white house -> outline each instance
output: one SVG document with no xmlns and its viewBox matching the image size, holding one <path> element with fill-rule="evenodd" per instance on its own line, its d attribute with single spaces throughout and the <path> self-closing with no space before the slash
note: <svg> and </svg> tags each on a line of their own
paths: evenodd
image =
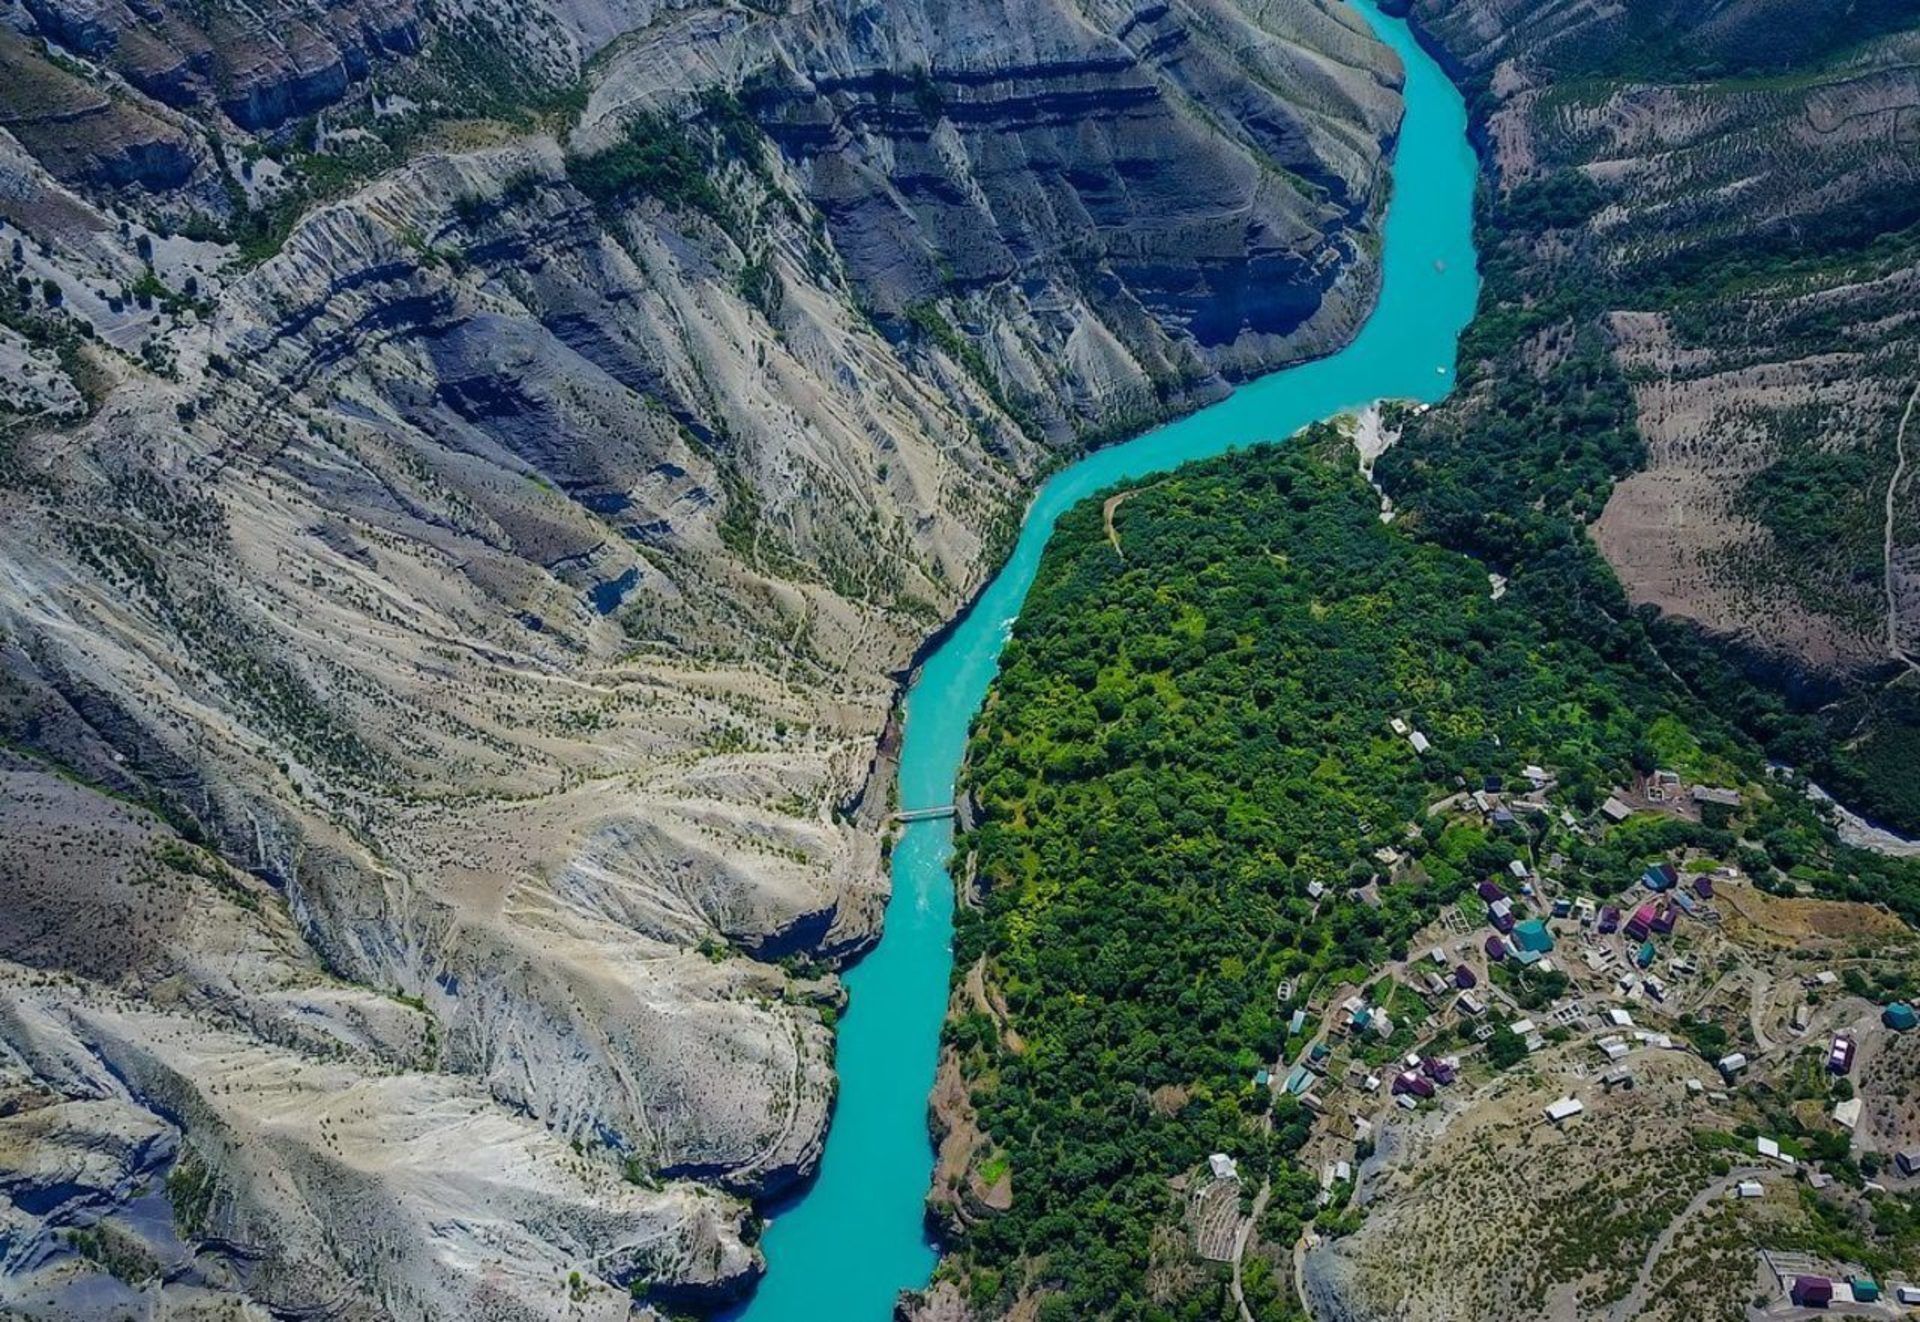
<svg viewBox="0 0 1920 1322">
<path fill-rule="evenodd" d="M 1567 1097 L 1550 1104 L 1545 1109 L 1546 1116 L 1553 1124 L 1559 1124 L 1583 1112 L 1584 1104 L 1575 1098 Z"/>
</svg>

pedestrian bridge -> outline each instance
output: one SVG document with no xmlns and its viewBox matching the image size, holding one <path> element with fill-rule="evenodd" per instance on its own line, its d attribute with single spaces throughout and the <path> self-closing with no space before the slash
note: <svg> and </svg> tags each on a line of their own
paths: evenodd
<svg viewBox="0 0 1920 1322">
<path fill-rule="evenodd" d="M 903 823 L 950 818 L 956 815 L 957 808 L 953 803 L 939 806 L 900 810 L 894 814 L 894 820 Z"/>
</svg>

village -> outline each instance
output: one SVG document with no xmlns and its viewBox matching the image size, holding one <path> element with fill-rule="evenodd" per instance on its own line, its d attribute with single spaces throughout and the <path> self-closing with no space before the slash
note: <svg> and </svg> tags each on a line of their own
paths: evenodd
<svg viewBox="0 0 1920 1322">
<path fill-rule="evenodd" d="M 1876 938 L 1904 942 L 1911 934 L 1892 916 L 1861 905 L 1866 931 L 1820 930 L 1830 911 L 1760 891 L 1736 864 L 1686 848 L 1646 866 L 1626 887 L 1603 899 L 1569 884 L 1561 854 L 1512 861 L 1503 875 L 1485 877 L 1362 986 L 1277 988 L 1288 1015 L 1286 1048 L 1252 1083 L 1312 1113 L 1311 1137 L 1299 1157 L 1320 1178 L 1322 1208 L 1335 1217 L 1391 1202 L 1446 1133 L 1485 1106 L 1499 1106 L 1505 1127 L 1544 1127 L 1578 1150 L 1591 1115 L 1661 1092 L 1682 1120 L 1673 1141 L 1712 1136 L 1718 1174 L 1686 1211 L 1701 1216 L 1722 1201 L 1748 1216 L 1770 1197 L 1788 1208 L 1804 1189 L 1853 1200 L 1920 1191 L 1920 1118 L 1914 1111 L 1920 1042 L 1912 1003 L 1874 996 L 1863 974 L 1882 952 Z M 1763 1246 L 1752 1249 L 1747 1318 L 1898 1317 L 1920 1312 L 1920 1273 L 1877 1275 L 1863 1263 Z M 1552 773 L 1529 765 L 1515 791 L 1490 778 L 1435 805 L 1432 811 L 1506 826 L 1523 814 L 1552 814 L 1559 829 L 1602 832 L 1641 813 L 1696 819 L 1702 811 L 1737 811 L 1741 793 L 1659 771 L 1609 796 L 1587 819 L 1554 804 Z M 1203 1256 L 1237 1263 L 1247 1234 L 1218 1195 L 1195 1246 Z M 1380 850 L 1378 885 L 1406 881 L 1413 864 L 1396 849 Z M 1238 1178 L 1231 1154 L 1215 1154 L 1208 1173 L 1222 1192 Z M 1654 1261 L 1674 1237 L 1670 1230 L 1640 1267 L 1638 1291 L 1671 1265 Z M 1762 1119 L 1790 1097 L 1794 1132 L 1770 1133 Z M 1425 736 L 1396 719 L 1393 732 L 1424 754 Z M 1296 1278 L 1320 1239 L 1312 1229 L 1296 1251 Z M 1817 919 L 1808 933 L 1794 927 L 1804 913 Z M 1328 887 L 1315 881 L 1307 891 L 1319 903 Z M 1581 1157 L 1604 1167 L 1605 1152 Z"/>
</svg>

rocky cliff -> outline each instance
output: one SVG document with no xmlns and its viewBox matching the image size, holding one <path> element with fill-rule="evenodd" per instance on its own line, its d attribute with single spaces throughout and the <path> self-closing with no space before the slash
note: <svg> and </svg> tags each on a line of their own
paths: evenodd
<svg viewBox="0 0 1920 1322">
<path fill-rule="evenodd" d="M 138 6 L 47 1 L 11 11 L 0 33 L 0 258 L 10 264 L 0 344 L 0 895 L 0 1296 L 29 1315 L 124 1309 L 135 1292 L 363 1317 L 624 1315 L 631 1294 L 699 1307 L 748 1287 L 760 1268 L 745 1203 L 811 1171 L 831 1106 L 835 966 L 877 935 L 886 786 L 875 752 L 901 666 L 980 580 L 1030 478 L 1068 448 L 1210 398 L 1235 377 L 1336 344 L 1367 307 L 1399 72 L 1353 16 L 1311 5 L 994 3 L 783 7 L 568 3 L 504 11 L 399 5 Z"/>
</svg>

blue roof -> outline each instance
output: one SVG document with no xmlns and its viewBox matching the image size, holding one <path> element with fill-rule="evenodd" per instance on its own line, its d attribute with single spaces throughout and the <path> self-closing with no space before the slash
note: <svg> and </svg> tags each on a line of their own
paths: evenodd
<svg viewBox="0 0 1920 1322">
<path fill-rule="evenodd" d="M 1535 918 L 1518 923 L 1513 930 L 1514 941 L 1522 950 L 1542 954 L 1554 949 L 1553 937 L 1542 920 Z"/>
</svg>

